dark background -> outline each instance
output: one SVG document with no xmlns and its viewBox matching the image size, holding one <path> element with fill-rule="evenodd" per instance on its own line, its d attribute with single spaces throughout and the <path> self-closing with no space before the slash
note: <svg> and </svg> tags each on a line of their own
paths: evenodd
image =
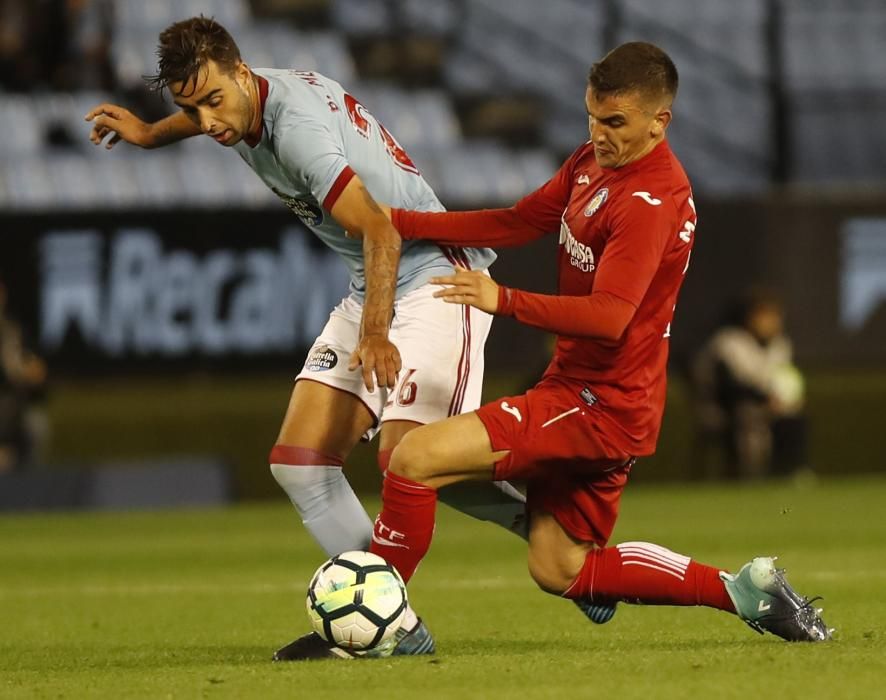
<svg viewBox="0 0 886 700">
<path fill-rule="evenodd" d="M 231 30 L 249 64 L 317 70 L 340 81 L 396 134 L 448 208 L 506 206 L 542 183 L 588 134 L 582 99 L 589 65 L 622 41 L 646 40 L 664 47 L 676 62 L 682 79 L 668 138 L 691 178 L 699 216 L 695 248 L 673 323 L 668 403 L 658 453 L 634 469 L 635 480 L 687 478 L 694 436 L 685 372 L 688 362 L 737 295 L 753 285 L 767 285 L 783 297 L 798 364 L 805 374 L 813 474 L 883 471 L 886 411 L 886 69 L 883 47 L 886 7 L 880 0 L 549 0 L 451 0 L 193 0 L 186 12 L 213 15 Z M 306 349 L 346 287 L 344 269 L 232 154 L 203 139 L 149 153 L 122 144 L 109 153 L 88 144 L 84 112 L 103 100 L 121 103 L 149 120 L 168 114 L 170 103 L 145 90 L 141 76 L 154 71 L 156 34 L 183 11 L 178 4 L 130 0 L 2 0 L 0 6 L 0 277 L 8 287 L 10 310 L 50 369 L 46 408 L 53 431 L 43 472 L 209 459 L 233 473 L 233 493 L 239 497 L 280 496 L 265 464 Z M 499 318 L 487 346 L 486 398 L 522 390 L 538 376 L 550 352 L 548 336 Z M 536 291 L 554 291 L 554 238 L 502 254 L 491 272 L 500 282 Z M 143 286 L 119 286 L 114 264 L 116 245 L 138 238 L 156 254 L 148 270 L 128 270 Z M 357 449 L 348 466 L 358 487 L 376 488 L 373 447 Z M 69 303 L 93 315 L 55 335 L 49 311 Z M 220 265 L 227 271 L 215 288 L 203 279 Z"/>
</svg>

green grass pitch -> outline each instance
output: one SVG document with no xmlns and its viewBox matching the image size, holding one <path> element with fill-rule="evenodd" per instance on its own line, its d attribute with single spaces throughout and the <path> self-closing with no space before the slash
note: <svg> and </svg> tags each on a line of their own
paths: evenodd
<svg viewBox="0 0 886 700">
<path fill-rule="evenodd" d="M 710 564 L 735 569 L 754 555 L 779 554 L 791 581 L 804 595 L 823 594 L 827 622 L 838 629 L 835 642 L 816 645 L 789 644 L 770 636 L 760 637 L 732 616 L 707 609 L 621 606 L 612 623 L 598 627 L 588 623 L 570 603 L 537 592 L 527 574 L 521 541 L 441 507 L 435 543 L 410 586 L 411 600 L 437 636 L 437 657 L 279 664 L 268 662 L 273 649 L 308 630 L 303 602 L 306 580 L 323 559 L 282 497 L 277 503 L 204 511 L 104 514 L 42 514 L 0 517 L 0 698 L 529 698 L 882 698 L 886 669 L 886 479 L 862 478 L 803 484 L 629 486 L 612 543 L 634 539 L 651 540 Z"/>
</svg>

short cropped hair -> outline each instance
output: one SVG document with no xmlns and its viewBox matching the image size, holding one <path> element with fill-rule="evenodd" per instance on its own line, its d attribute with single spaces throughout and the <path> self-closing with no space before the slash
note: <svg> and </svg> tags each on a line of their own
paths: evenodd
<svg viewBox="0 0 886 700">
<path fill-rule="evenodd" d="M 592 65 L 589 74 L 589 84 L 596 95 L 618 95 L 635 91 L 653 98 L 664 98 L 670 103 L 676 95 L 678 86 L 678 72 L 673 62 L 663 50 L 652 44 L 644 42 L 630 42 L 621 45 L 611 51 L 600 61 Z"/>
<path fill-rule="evenodd" d="M 226 73 L 231 74 L 241 61 L 240 51 L 235 41 L 226 29 L 213 19 L 202 15 L 177 22 L 171 25 L 160 34 L 157 50 L 158 62 L 158 74 L 146 77 L 147 84 L 154 89 L 161 91 L 173 83 L 181 82 L 185 87 L 191 84 L 195 91 L 199 73 L 211 59 Z"/>
</svg>

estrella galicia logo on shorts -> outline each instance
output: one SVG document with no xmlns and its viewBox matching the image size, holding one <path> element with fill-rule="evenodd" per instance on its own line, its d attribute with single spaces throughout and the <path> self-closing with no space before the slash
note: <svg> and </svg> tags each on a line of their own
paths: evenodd
<svg viewBox="0 0 886 700">
<path fill-rule="evenodd" d="M 584 212 L 585 217 L 590 217 L 595 214 L 598 209 L 604 204 L 608 197 L 609 192 L 607 188 L 603 187 L 594 194 Z"/>
<path fill-rule="evenodd" d="M 300 218 L 303 223 L 308 226 L 317 226 L 321 224 L 323 220 L 323 214 L 322 209 L 311 202 L 293 197 L 274 188 L 271 188 L 274 192 L 293 213 Z"/>
<path fill-rule="evenodd" d="M 306 360 L 305 367 L 308 371 L 317 372 L 326 371 L 335 367 L 338 361 L 338 357 L 335 351 L 326 346 L 322 346 L 312 351 Z"/>
</svg>

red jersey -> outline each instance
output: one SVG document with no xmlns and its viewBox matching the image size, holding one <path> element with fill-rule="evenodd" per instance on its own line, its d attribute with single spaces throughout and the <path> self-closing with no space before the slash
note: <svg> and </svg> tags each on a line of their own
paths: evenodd
<svg viewBox="0 0 886 700">
<path fill-rule="evenodd" d="M 688 178 L 666 141 L 640 159 L 614 170 L 598 166 L 592 144 L 586 143 L 574 152 L 550 181 L 509 209 L 443 214 L 394 211 L 394 222 L 404 238 L 426 238 L 453 245 L 510 246 L 559 231 L 558 297 L 506 289 L 499 310 L 523 322 L 558 334 L 555 354 L 545 374 L 584 383 L 599 401 L 610 438 L 629 454 L 640 457 L 654 452 L 664 408 L 670 324 L 694 240 L 696 216 Z M 614 312 L 624 317 L 618 328 L 625 331 L 616 339 L 603 330 Z"/>
</svg>

